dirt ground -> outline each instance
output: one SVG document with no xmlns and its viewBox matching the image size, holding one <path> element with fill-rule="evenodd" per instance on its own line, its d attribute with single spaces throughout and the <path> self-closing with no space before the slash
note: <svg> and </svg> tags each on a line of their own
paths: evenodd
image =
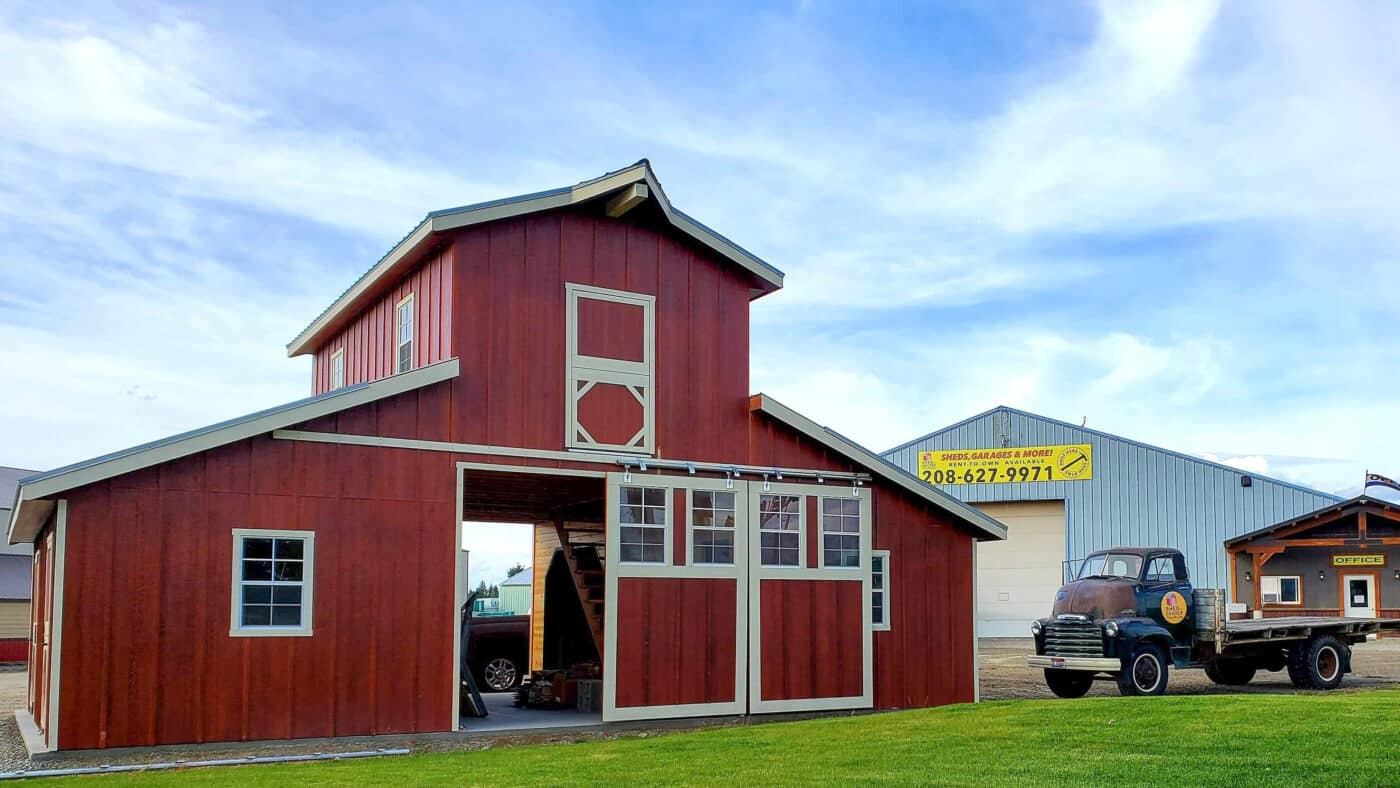
<svg viewBox="0 0 1400 788">
<path fill-rule="evenodd" d="M 1025 666 L 1025 656 L 1034 650 L 1032 639 L 984 639 L 981 644 L 979 663 L 982 700 L 995 700 L 1054 697 L 1045 685 L 1042 671 Z M 1393 638 L 1366 642 L 1353 648 L 1353 672 L 1344 679 L 1343 688 L 1358 689 L 1400 685 L 1400 639 Z M 1220 687 L 1212 683 L 1201 670 L 1170 670 L 1167 693 L 1174 695 L 1191 695 L 1243 693 L 1299 693 L 1290 683 L 1286 672 L 1259 672 L 1249 685 L 1242 687 Z M 1089 696 L 1118 695 L 1114 682 L 1096 682 Z"/>
</svg>

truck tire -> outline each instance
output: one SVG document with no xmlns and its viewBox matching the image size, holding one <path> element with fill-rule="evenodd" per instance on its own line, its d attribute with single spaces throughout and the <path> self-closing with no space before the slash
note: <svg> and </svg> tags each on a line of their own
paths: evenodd
<svg viewBox="0 0 1400 788">
<path fill-rule="evenodd" d="M 1117 679 L 1120 693 L 1125 696 L 1156 696 L 1164 694 L 1168 678 L 1168 662 L 1162 649 L 1150 643 L 1145 643 L 1137 646 L 1123 665 L 1123 669 Z"/>
<path fill-rule="evenodd" d="M 1210 660 L 1204 664 L 1204 670 L 1206 674 L 1215 684 L 1227 686 L 1240 686 L 1247 685 L 1253 678 L 1257 669 L 1254 664 L 1240 660 Z"/>
<path fill-rule="evenodd" d="M 1072 699 L 1083 697 L 1093 685 L 1093 674 L 1085 671 L 1074 671 L 1058 669 L 1044 669 L 1046 685 L 1056 697 Z"/>
<path fill-rule="evenodd" d="M 1305 689 L 1326 690 L 1336 689 L 1341 683 L 1349 660 L 1349 647 L 1335 636 L 1323 634 L 1314 636 L 1303 643 L 1294 646 L 1289 650 L 1288 674 L 1294 686 Z"/>
</svg>

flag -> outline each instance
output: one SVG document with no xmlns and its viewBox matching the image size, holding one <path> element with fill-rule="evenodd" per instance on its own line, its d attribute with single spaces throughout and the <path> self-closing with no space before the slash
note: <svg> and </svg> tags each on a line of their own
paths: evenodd
<svg viewBox="0 0 1400 788">
<path fill-rule="evenodd" d="M 1400 491 L 1400 483 L 1393 479 L 1379 474 L 1367 472 L 1365 475 L 1365 482 L 1363 486 L 1363 490 L 1372 486 L 1376 486 L 1387 487 L 1395 490 Z"/>
</svg>

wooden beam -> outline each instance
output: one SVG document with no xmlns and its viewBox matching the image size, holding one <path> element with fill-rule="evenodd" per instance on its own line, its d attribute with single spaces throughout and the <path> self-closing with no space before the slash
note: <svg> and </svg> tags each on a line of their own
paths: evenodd
<svg viewBox="0 0 1400 788">
<path fill-rule="evenodd" d="M 611 218 L 618 218 L 647 200 L 650 196 L 648 186 L 643 183 L 635 183 L 625 188 L 616 195 L 608 200 L 606 207 L 606 215 Z"/>
</svg>

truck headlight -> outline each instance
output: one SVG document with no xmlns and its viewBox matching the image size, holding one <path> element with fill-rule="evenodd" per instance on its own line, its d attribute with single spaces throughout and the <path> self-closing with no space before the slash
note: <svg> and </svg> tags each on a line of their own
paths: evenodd
<svg viewBox="0 0 1400 788">
<path fill-rule="evenodd" d="M 1039 620 L 1035 620 L 1031 623 L 1030 628 L 1033 636 L 1040 636 L 1042 629 L 1042 625 Z"/>
<path fill-rule="evenodd" d="M 1112 621 L 1108 621 L 1104 625 L 1103 629 L 1106 636 L 1110 638 L 1115 638 L 1119 632 L 1119 628 L 1116 622 Z"/>
</svg>

